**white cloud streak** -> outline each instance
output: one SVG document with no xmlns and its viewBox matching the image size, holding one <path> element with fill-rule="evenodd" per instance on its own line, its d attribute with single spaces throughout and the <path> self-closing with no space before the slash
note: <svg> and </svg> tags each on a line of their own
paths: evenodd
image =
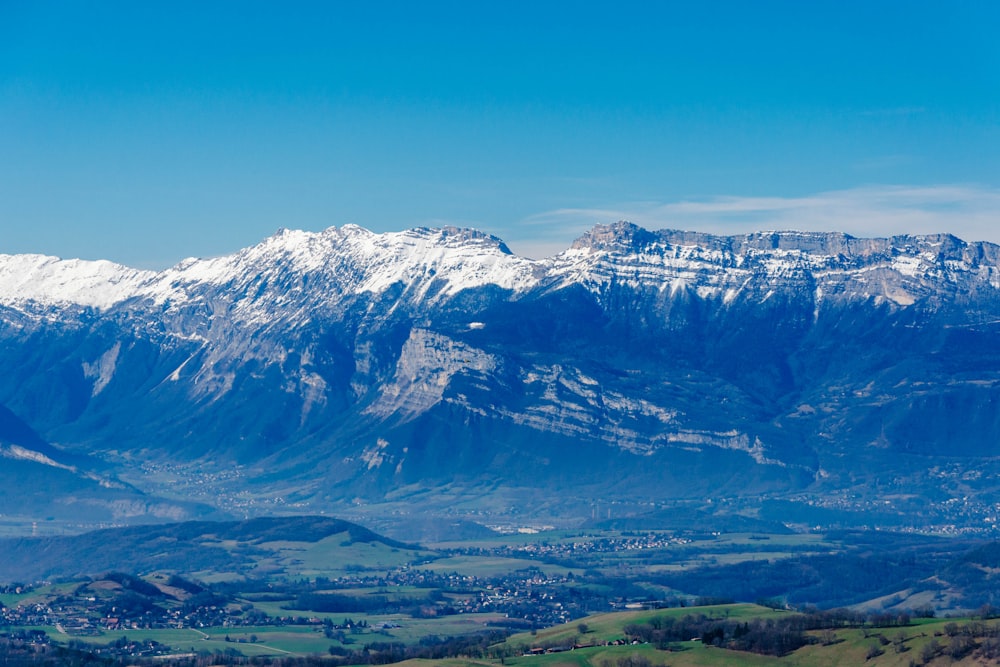
<svg viewBox="0 0 1000 667">
<path fill-rule="evenodd" d="M 566 248 L 575 237 L 595 224 L 626 220 L 651 230 L 669 228 L 700 231 L 722 235 L 741 234 L 756 231 L 796 230 L 801 231 L 838 231 L 861 237 L 881 237 L 904 234 L 950 233 L 967 241 L 989 241 L 1000 244 L 1000 189 L 976 185 L 940 185 L 936 186 L 871 186 L 826 192 L 800 197 L 750 197 L 726 196 L 668 203 L 654 202 L 635 202 L 596 208 L 563 208 L 534 215 L 521 222 L 511 240 L 512 247 L 530 256 L 542 256 Z M 563 241 L 557 249 L 557 240 Z"/>
</svg>

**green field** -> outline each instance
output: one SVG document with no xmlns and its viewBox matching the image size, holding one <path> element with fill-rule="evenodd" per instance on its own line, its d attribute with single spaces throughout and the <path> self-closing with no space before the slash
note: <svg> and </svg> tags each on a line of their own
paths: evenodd
<svg viewBox="0 0 1000 667">
<path fill-rule="evenodd" d="M 437 619 L 413 619 L 403 616 L 374 616 L 354 615 L 353 619 L 367 621 L 371 627 L 357 634 L 348 634 L 346 644 L 324 637 L 322 626 L 266 626 L 229 628 L 100 630 L 96 634 L 80 635 L 70 632 L 62 632 L 52 626 L 37 626 L 29 629 L 44 630 L 55 642 L 64 643 L 73 640 L 95 645 L 104 645 L 124 637 L 134 640 L 152 640 L 172 647 L 175 653 L 238 651 L 246 656 L 269 655 L 275 656 L 325 654 L 332 645 L 358 649 L 371 642 L 400 642 L 412 644 L 429 635 L 452 636 L 473 634 L 482 630 L 486 622 L 499 619 L 495 614 L 471 614 Z M 376 629 L 383 624 L 390 624 L 389 629 Z M 329 615 L 339 621 L 343 616 Z"/>
<path fill-rule="evenodd" d="M 514 635 L 490 650 L 505 654 L 502 659 L 453 659 L 437 661 L 410 660 L 404 664 L 452 666 L 465 665 L 522 665 L 526 667 L 631 667 L 686 666 L 723 667 L 743 665 L 762 666 L 809 667 L 869 665 L 875 667 L 905 667 L 911 664 L 960 665 L 985 664 L 972 653 L 955 660 L 947 653 L 951 635 L 961 635 L 969 621 L 962 619 L 920 619 L 905 626 L 884 628 L 866 627 L 809 632 L 814 642 L 779 658 L 704 644 L 697 638 L 671 642 L 669 646 L 657 648 L 650 644 L 611 646 L 603 644 L 624 638 L 627 627 L 697 616 L 711 621 L 728 622 L 781 620 L 796 616 L 796 612 L 779 611 L 751 604 L 721 605 L 595 614 L 563 625 Z M 75 640 L 100 646 L 123 637 L 135 640 L 152 640 L 171 646 L 176 654 L 237 652 L 246 656 L 301 656 L 323 654 L 333 645 L 355 650 L 373 642 L 400 642 L 412 644 L 429 635 L 459 635 L 479 632 L 495 615 L 461 615 L 442 619 L 412 619 L 400 616 L 370 616 L 365 618 L 372 628 L 348 635 L 346 645 L 325 637 L 320 626 L 306 626 L 102 631 L 93 636 L 77 636 L 43 626 L 52 639 L 61 643 Z M 589 645 L 572 650 L 536 655 L 523 654 L 535 646 L 570 646 L 575 643 Z M 927 663 L 921 662 L 925 647 L 933 641 L 940 646 L 937 656 Z M 980 628 L 997 628 L 1000 621 L 979 622 Z M 373 629 L 384 623 L 393 624 L 387 629 Z"/>
<path fill-rule="evenodd" d="M 943 629 L 955 620 L 935 620 L 900 628 L 878 629 L 846 629 L 833 632 L 834 643 L 827 644 L 820 640 L 820 633 L 812 633 L 817 642 L 780 657 L 761 655 L 711 646 L 695 640 L 676 642 L 667 650 L 659 650 L 648 644 L 620 646 L 597 646 L 541 655 L 516 655 L 505 658 L 504 665 L 551 667 L 559 665 L 575 665 L 581 667 L 601 667 L 607 664 L 618 665 L 631 658 L 644 658 L 652 666 L 664 665 L 700 667 L 757 666 L 820 667 L 854 667 L 858 665 L 870 665 L 874 667 L 905 667 L 912 664 L 955 665 L 997 664 L 971 655 L 953 659 L 948 653 L 949 638 Z M 580 635 L 575 623 L 539 632 L 535 635 L 517 635 L 508 639 L 508 645 L 529 647 L 561 640 L 579 639 L 587 643 L 598 643 L 620 636 L 623 626 L 641 619 L 638 614 L 608 614 L 585 619 L 589 629 L 586 635 Z M 748 606 L 691 609 L 689 613 L 730 614 L 730 618 L 755 618 L 768 617 L 776 612 Z M 927 663 L 922 662 L 923 648 L 933 641 L 941 645 L 937 655 Z M 871 655 L 872 647 L 878 647 L 880 654 Z M 470 661 L 463 664 L 483 664 L 483 661 Z M 957 622 L 960 628 L 964 621 Z"/>
<path fill-rule="evenodd" d="M 467 575 L 481 577 L 495 577 L 521 570 L 538 569 L 551 576 L 564 576 L 574 569 L 527 559 L 500 557 L 467 556 L 454 556 L 436 560 L 420 567 L 431 572 L 444 573 L 456 572 L 461 575 Z"/>
<path fill-rule="evenodd" d="M 427 556 L 430 552 L 392 547 L 380 542 L 353 542 L 348 534 L 344 533 L 329 536 L 316 542 L 274 541 L 253 545 L 256 554 L 253 572 L 256 577 L 275 575 L 316 578 L 321 577 L 334 578 L 351 573 L 383 571 L 403 566 Z M 211 542 L 211 546 L 237 553 L 246 549 L 246 545 L 235 541 Z M 224 581 L 232 578 L 214 571 L 194 572 L 195 577 L 204 581 Z"/>
<path fill-rule="evenodd" d="M 123 637 L 135 640 L 152 640 L 172 647 L 176 653 L 197 652 L 223 652 L 234 649 L 247 656 L 266 655 L 306 655 L 324 653 L 335 642 L 324 637 L 321 631 L 311 628 L 295 626 L 287 627 L 206 628 L 205 630 L 179 629 L 104 630 L 96 635 L 78 636 L 61 632 L 51 627 L 38 628 L 45 630 L 55 641 L 64 642 L 75 640 L 96 645 L 103 645 Z M 250 642 L 254 635 L 257 642 Z M 225 641 L 227 635 L 231 641 Z"/>
<path fill-rule="evenodd" d="M 824 635 L 820 630 L 808 633 L 815 642 L 781 657 L 762 655 L 706 645 L 699 640 L 672 642 L 668 650 L 660 650 L 649 644 L 618 646 L 596 646 L 540 655 L 515 655 L 505 658 L 504 664 L 545 667 L 572 665 L 583 667 L 598 667 L 621 664 L 629 658 L 645 658 L 653 666 L 665 665 L 698 667 L 759 666 L 813 667 L 854 667 L 861 664 L 879 667 L 906 667 L 912 664 L 949 665 L 997 664 L 996 659 L 988 660 L 971 653 L 954 657 L 949 654 L 950 632 L 960 637 L 969 621 L 965 619 L 919 619 L 904 627 L 839 629 Z M 752 605 L 720 605 L 648 612 L 627 612 L 595 615 L 569 624 L 541 630 L 534 634 L 522 633 L 509 638 L 506 644 L 519 650 L 536 646 L 573 643 L 598 644 L 622 637 L 624 628 L 629 624 L 646 623 L 655 618 L 679 618 L 685 615 L 703 614 L 714 619 L 775 619 L 792 614 Z M 935 656 L 924 663 L 924 648 L 934 641 L 940 646 Z M 993 620 L 982 625 L 999 634 L 1000 621 Z M 580 633 L 580 622 L 587 624 L 587 633 Z M 879 652 L 872 655 L 875 646 Z M 972 640 L 983 642 L 981 637 Z"/>
<path fill-rule="evenodd" d="M 197 604 L 198 613 L 215 614 L 201 626 L 202 616 L 182 617 L 200 629 L 95 631 L 73 634 L 73 615 L 61 615 L 69 633 L 51 626 L 43 628 L 57 644 L 73 640 L 101 646 L 123 637 L 154 640 L 180 653 L 238 653 L 249 656 L 327 655 L 332 646 L 352 653 L 374 643 L 408 647 L 399 654 L 414 655 L 423 645 L 472 646 L 471 655 L 490 655 L 497 660 L 446 661 L 463 664 L 516 664 L 645 667 L 656 665 L 898 665 L 921 664 L 926 645 L 936 641 L 940 649 L 927 663 L 934 665 L 973 659 L 949 647 L 954 639 L 946 630 L 949 620 L 914 619 L 902 628 L 838 627 L 811 634 L 811 642 L 779 658 L 736 650 L 738 634 L 730 634 L 709 645 L 680 633 L 622 647 L 604 644 L 626 638 L 625 628 L 639 626 L 668 622 L 691 628 L 690 617 L 700 616 L 732 633 L 734 622 L 782 622 L 797 613 L 751 604 L 691 605 L 730 599 L 754 600 L 789 609 L 799 604 L 789 597 L 730 592 L 743 583 L 771 582 L 768 572 L 795 577 L 790 584 L 818 582 L 835 594 L 853 581 L 861 595 L 842 605 L 888 613 L 935 603 L 962 599 L 951 590 L 878 588 L 902 567 L 917 573 L 924 562 L 960 582 L 982 575 L 982 586 L 990 586 L 992 546 L 969 552 L 952 543 L 919 536 L 900 536 L 901 546 L 876 533 L 844 534 L 681 534 L 590 530 L 504 535 L 422 549 L 338 528 L 307 542 L 319 520 L 282 532 L 284 524 L 267 528 L 267 540 L 224 533 L 213 524 L 188 539 L 180 532 L 160 541 L 174 548 L 195 545 L 193 554 L 209 565 L 220 553 L 242 569 L 192 571 L 172 582 L 173 569 L 140 571 L 132 584 L 121 572 L 44 585 L 25 593 L 0 596 L 3 605 L 86 606 L 92 627 L 115 614 L 114 606 L 152 583 L 149 602 L 180 617 L 190 598 L 206 585 L 217 601 Z M 469 638 L 503 628 L 520 631 L 493 648 Z M 642 604 L 673 605 L 669 608 L 585 614 L 595 609 L 632 608 Z M 525 651 L 568 647 L 581 644 L 576 650 L 525 656 Z M 816 564 L 832 563 L 830 570 L 810 569 Z M 568 618 L 576 620 L 551 627 L 544 626 Z M 368 610 L 315 612 L 331 608 Z M 345 627 L 322 627 L 322 620 Z M 720 587 L 717 577 L 730 572 Z M 983 637 L 969 641 L 985 646 Z M 882 568 L 868 575 L 868 566 Z"/>
<path fill-rule="evenodd" d="M 271 551 L 275 554 L 262 562 L 261 567 L 271 567 L 288 575 L 312 577 L 320 576 L 331 577 L 341 576 L 350 572 L 384 570 L 399 567 L 426 556 L 428 552 L 390 547 L 380 542 L 350 542 L 347 535 L 334 535 L 313 543 L 303 542 L 270 542 L 257 545 L 262 549 Z"/>
<path fill-rule="evenodd" d="M 579 627 L 582 622 L 588 629 L 586 636 L 587 643 L 612 641 L 623 637 L 623 629 L 626 625 L 646 623 L 655 618 L 679 618 L 690 615 L 701 614 L 722 619 L 769 618 L 782 616 L 788 613 L 750 604 L 733 604 L 712 606 L 676 608 L 651 611 L 628 611 L 593 615 L 562 625 L 540 630 L 535 633 L 520 633 L 511 636 L 506 643 L 512 646 L 529 646 L 555 642 L 566 642 L 580 636 Z"/>
</svg>

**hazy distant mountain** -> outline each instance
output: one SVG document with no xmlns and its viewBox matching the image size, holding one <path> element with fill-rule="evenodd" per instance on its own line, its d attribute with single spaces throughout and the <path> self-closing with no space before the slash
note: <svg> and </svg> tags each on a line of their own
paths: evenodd
<svg viewBox="0 0 1000 667">
<path fill-rule="evenodd" d="M 143 272 L 105 262 L 65 261 L 43 256 L 0 256 L 0 404 L 39 437 L 21 448 L 99 457 L 122 479 L 145 492 L 207 502 L 238 513 L 327 509 L 405 515 L 423 510 L 488 523 L 519 519 L 589 518 L 603 511 L 655 514 L 663 501 L 712 498 L 716 511 L 803 523 L 844 510 L 873 510 L 914 523 L 983 525 L 993 516 L 1000 428 L 1000 247 L 942 235 L 863 239 L 835 233 L 774 232 L 727 237 L 676 231 L 651 232 L 625 222 L 594 228 L 561 254 L 537 261 L 515 256 L 495 237 L 452 227 L 378 235 L 353 226 L 316 233 L 285 231 L 232 256 L 184 262 L 164 272 Z M 804 501 L 823 506 L 798 515 Z"/>
</svg>

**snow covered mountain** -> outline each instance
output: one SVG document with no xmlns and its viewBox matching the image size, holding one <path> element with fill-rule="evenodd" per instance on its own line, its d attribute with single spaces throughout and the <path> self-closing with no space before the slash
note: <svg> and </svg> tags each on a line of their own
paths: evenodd
<svg viewBox="0 0 1000 667">
<path fill-rule="evenodd" d="M 1000 247 L 942 235 L 860 239 L 837 233 L 771 232 L 729 237 L 666 230 L 653 232 L 623 222 L 594 228 L 559 255 L 539 261 L 514 256 L 500 240 L 473 230 L 447 228 L 376 234 L 352 225 L 314 233 L 286 230 L 230 257 L 187 261 L 158 273 L 107 263 L 0 254 L 0 403 L 63 454 L 97 456 L 134 487 L 243 512 L 383 508 L 461 513 L 485 521 L 520 515 L 548 518 L 589 516 L 595 497 L 635 514 L 660 503 L 709 497 L 761 516 L 790 499 L 818 511 L 863 510 L 876 500 L 910 523 L 941 523 L 960 501 L 975 522 L 990 517 L 1000 424 Z M 26 451 L 12 441 L 5 452 Z"/>
</svg>

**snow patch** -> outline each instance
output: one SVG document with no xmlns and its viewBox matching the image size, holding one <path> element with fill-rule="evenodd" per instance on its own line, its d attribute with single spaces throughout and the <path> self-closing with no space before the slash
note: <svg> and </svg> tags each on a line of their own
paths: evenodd
<svg viewBox="0 0 1000 667">
<path fill-rule="evenodd" d="M 0 447 L 0 455 L 6 458 L 29 461 L 65 470 L 76 473 L 76 468 L 59 463 L 47 456 L 39 452 L 16 445 L 11 444 L 5 447 Z"/>
<path fill-rule="evenodd" d="M 97 396 L 107 385 L 113 377 L 121 347 L 121 342 L 116 342 L 114 346 L 107 351 L 99 358 L 95 361 L 90 363 L 86 362 L 82 364 L 83 370 L 85 377 L 94 381 L 91 392 L 92 397 Z"/>
<path fill-rule="evenodd" d="M 391 443 L 380 436 L 377 440 L 375 445 L 364 450 L 361 455 L 362 461 L 366 463 L 368 470 L 379 467 L 384 463 L 387 457 L 385 450 Z"/>
</svg>

